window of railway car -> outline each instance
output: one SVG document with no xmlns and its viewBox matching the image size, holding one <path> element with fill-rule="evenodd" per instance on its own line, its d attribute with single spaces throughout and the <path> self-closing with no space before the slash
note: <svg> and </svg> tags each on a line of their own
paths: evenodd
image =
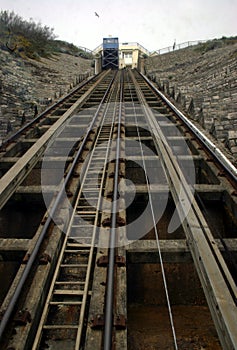
<svg viewBox="0 0 237 350">
<path fill-rule="evenodd" d="M 132 58 L 132 52 L 128 52 L 130 53 L 125 53 L 124 56 L 124 58 Z"/>
<path fill-rule="evenodd" d="M 118 43 L 116 42 L 118 41 L 113 38 L 109 39 L 105 39 L 104 42 L 109 43 Z"/>
</svg>

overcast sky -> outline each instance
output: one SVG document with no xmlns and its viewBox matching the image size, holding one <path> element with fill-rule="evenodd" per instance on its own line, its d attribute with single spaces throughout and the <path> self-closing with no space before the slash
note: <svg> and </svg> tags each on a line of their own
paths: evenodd
<svg viewBox="0 0 237 350">
<path fill-rule="evenodd" d="M 35 21 L 53 28 L 58 38 L 72 43 L 92 49 L 102 43 L 103 37 L 111 36 L 118 37 L 120 42 L 138 42 L 146 48 L 151 51 L 173 45 L 175 38 L 177 44 L 193 40 L 211 39 L 220 37 L 237 35 L 237 0 L 56 0 L 42 0 L 38 1 L 16 0 L 0 0 L 0 9 L 5 10 L 12 10 L 28 21 L 31 17 Z M 99 19 L 94 13 L 99 13 Z"/>
</svg>

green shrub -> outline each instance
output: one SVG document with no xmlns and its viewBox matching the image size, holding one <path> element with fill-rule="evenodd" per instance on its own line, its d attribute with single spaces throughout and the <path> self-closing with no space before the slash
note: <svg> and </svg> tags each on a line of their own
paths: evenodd
<svg viewBox="0 0 237 350">
<path fill-rule="evenodd" d="M 222 47 L 226 45 L 231 45 L 237 42 L 237 37 L 230 37 L 228 38 L 224 36 L 222 38 L 218 39 L 210 40 L 204 43 L 202 43 L 193 48 L 195 49 L 193 50 L 203 53 Z"/>
<path fill-rule="evenodd" d="M 0 11 L 0 48 L 7 50 L 14 54 L 35 59 L 40 59 L 40 57 L 46 57 L 46 58 L 58 53 L 65 53 L 79 57 L 82 57 L 88 59 L 92 59 L 92 54 L 83 50 L 72 44 L 63 41 L 57 40 L 53 29 L 47 26 L 44 26 L 40 23 L 35 23 L 33 20 L 27 21 L 22 18 L 13 12 L 5 11 Z"/>
<path fill-rule="evenodd" d="M 7 49 L 11 52 L 20 53 L 28 57 L 32 57 L 36 55 L 43 56 L 47 56 L 49 53 L 49 47 L 48 45 L 49 41 L 55 39 L 55 36 L 52 29 L 47 26 L 42 26 L 41 23 L 36 23 L 31 20 L 27 21 L 23 19 L 19 16 L 13 12 L 5 11 L 0 11 L 0 33 L 1 47 L 5 47 Z"/>
</svg>

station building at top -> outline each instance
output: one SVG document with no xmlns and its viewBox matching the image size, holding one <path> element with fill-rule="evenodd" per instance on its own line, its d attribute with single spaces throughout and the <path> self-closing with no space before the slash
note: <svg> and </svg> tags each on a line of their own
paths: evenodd
<svg viewBox="0 0 237 350">
<path fill-rule="evenodd" d="M 93 52 L 93 53 L 97 59 L 101 59 L 101 68 L 104 69 L 112 68 L 113 69 L 136 68 L 140 69 L 140 60 L 145 56 L 149 56 L 150 52 L 137 42 L 127 42 L 119 43 L 118 38 L 109 37 L 103 39 L 103 44 L 99 45 Z"/>
</svg>

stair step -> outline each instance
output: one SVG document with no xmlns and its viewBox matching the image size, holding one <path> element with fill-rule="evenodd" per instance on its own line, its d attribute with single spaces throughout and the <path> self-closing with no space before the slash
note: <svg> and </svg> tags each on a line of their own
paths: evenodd
<svg viewBox="0 0 237 350">
<path fill-rule="evenodd" d="M 78 254 L 79 252 L 79 254 L 84 252 L 88 254 L 89 256 L 90 250 L 90 249 L 85 250 L 87 249 L 70 250 L 66 249 L 65 252 L 66 253 L 74 254 Z"/>
<path fill-rule="evenodd" d="M 53 301 L 48 304 L 53 305 L 80 305 L 83 303 L 80 301 L 67 301 L 53 302 Z"/>
<path fill-rule="evenodd" d="M 44 324 L 43 329 L 78 329 L 78 325 L 45 325 Z"/>
<path fill-rule="evenodd" d="M 83 246 L 82 244 L 76 243 L 67 243 L 67 247 L 71 248 L 75 247 L 76 248 L 81 248 L 83 250 L 89 250 L 88 247 Z"/>
<path fill-rule="evenodd" d="M 83 268 L 81 267 L 85 268 L 89 265 L 85 264 L 61 264 L 60 267 L 65 268 L 66 267 L 70 267 L 75 268 L 80 267 Z"/>
<path fill-rule="evenodd" d="M 78 282 L 71 281 L 65 282 L 66 281 L 62 282 L 64 281 L 60 282 L 62 281 L 58 281 L 54 284 L 59 285 L 67 285 L 65 284 L 70 285 L 85 285 L 85 282 L 80 282 L 76 281 Z"/>
<path fill-rule="evenodd" d="M 80 290 L 69 290 L 65 289 L 61 290 L 62 289 L 57 289 L 55 290 L 54 291 L 54 295 L 83 295 L 84 293 L 83 289 L 82 291 Z"/>
</svg>

